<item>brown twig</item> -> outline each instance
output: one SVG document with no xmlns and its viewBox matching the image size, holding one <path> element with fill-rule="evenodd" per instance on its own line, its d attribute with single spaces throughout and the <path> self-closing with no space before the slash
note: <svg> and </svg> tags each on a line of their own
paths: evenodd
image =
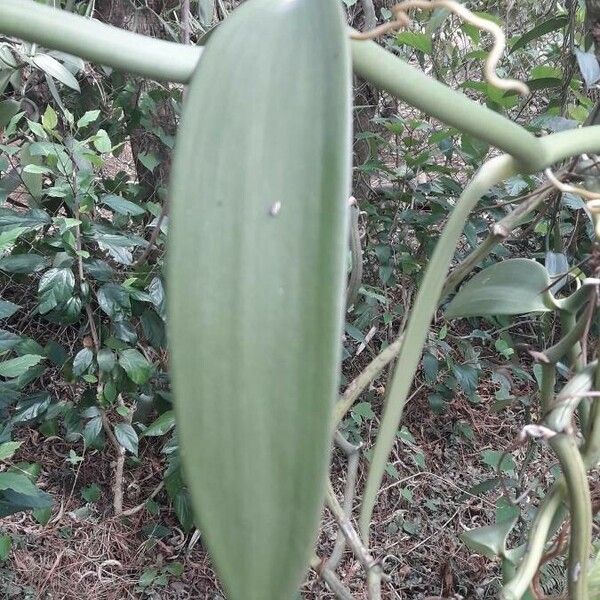
<svg viewBox="0 0 600 600">
<path fill-rule="evenodd" d="M 158 218 L 155 226 L 153 230 L 147 246 L 141 256 L 133 263 L 133 268 L 138 268 L 144 264 L 149 257 L 153 247 L 156 243 L 157 238 L 160 233 L 163 222 L 168 213 L 168 203 L 166 199 L 161 207 L 161 212 Z"/>
<path fill-rule="evenodd" d="M 343 451 L 347 458 L 347 474 L 344 491 L 344 498 L 342 507 L 347 519 L 350 519 L 356 490 L 356 484 L 360 455 L 360 445 L 356 446 L 347 441 L 338 430 L 334 439 L 337 446 Z M 345 537 L 339 528 L 336 538 L 334 548 L 329 559 L 326 564 L 329 569 L 335 571 L 341 561 L 345 547 Z"/>
<path fill-rule="evenodd" d="M 328 585 L 336 597 L 340 600 L 354 600 L 354 599 L 350 591 L 339 579 L 331 569 L 327 567 L 326 563 L 317 556 L 314 555 L 310 563 L 312 568 Z"/>
<path fill-rule="evenodd" d="M 115 468 L 115 476 L 112 488 L 113 490 L 113 507 L 115 515 L 121 515 L 123 511 L 123 474 L 125 454 L 125 449 L 118 441 L 113 433 L 111 424 L 106 412 L 101 409 L 101 417 L 103 428 L 109 440 L 117 452 L 117 460 Z"/>
<path fill-rule="evenodd" d="M 132 508 L 126 510 L 122 510 L 121 515 L 124 516 L 131 516 L 139 512 L 146 506 L 148 501 L 154 499 L 160 492 L 164 487 L 164 481 L 161 481 L 155 488 L 145 501 L 138 505 Z"/>
</svg>

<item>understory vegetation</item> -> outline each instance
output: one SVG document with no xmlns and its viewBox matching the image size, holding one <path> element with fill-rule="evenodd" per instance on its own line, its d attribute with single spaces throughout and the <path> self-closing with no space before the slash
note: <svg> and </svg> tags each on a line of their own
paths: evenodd
<svg viewBox="0 0 600 600">
<path fill-rule="evenodd" d="M 151 82 L 30 43 L 0 37 L 0 517 L 0 598 L 225 598 L 193 520 L 190 497 L 181 469 L 169 371 L 165 262 L 169 239 L 169 177 L 176 130 L 186 93 L 183 85 Z M 546 350 L 576 327 L 582 341 L 577 360 L 593 359 L 599 333 L 595 320 L 572 322 L 526 291 L 539 283 L 561 301 L 576 291 L 585 277 L 600 277 L 594 223 L 587 204 L 575 191 L 560 191 L 542 174 L 513 176 L 486 193 L 466 222 L 425 348 L 372 518 L 369 550 L 383 568 L 383 599 L 489 599 L 498 597 L 503 576 L 495 542 L 468 535 L 470 529 L 512 523 L 501 542 L 523 543 L 541 500 L 561 471 L 548 445 L 521 437 L 523 428 L 542 419 Z M 341 398 L 349 401 L 338 431 L 344 438 L 333 450 L 330 474 L 334 495 L 352 504 L 359 501 L 373 453 L 398 342 L 441 231 L 469 180 L 487 159 L 500 153 L 474 136 L 445 125 L 355 77 L 352 249 L 348 251 L 349 304 L 344 327 Z M 528 83 L 526 97 L 491 86 L 481 72 L 492 38 L 446 10 L 413 12 L 410 27 L 381 36 L 378 43 L 431 76 L 541 136 L 599 123 L 597 97 L 600 68 L 593 44 L 600 50 L 600 7 L 596 3 L 481 0 L 465 3 L 477 14 L 502 26 L 508 43 L 497 73 Z M 227 19 L 240 1 L 116 0 L 47 0 L 47 4 L 155 37 L 204 44 L 212 27 Z M 528 592 L 533 599 L 566 597 L 567 526 L 561 527 Z M 519 311 L 481 316 L 463 296 L 478 293 L 477 275 L 463 283 L 469 265 L 479 271 L 508 263 L 512 267 L 493 288 L 496 301 L 519 304 Z M 343 0 L 348 23 L 362 31 L 393 18 L 394 1 Z M 338 577 L 356 599 L 367 598 L 367 583 L 355 556 L 349 550 L 339 557 Z M 325 508 L 316 550 L 317 557 L 330 557 L 338 538 L 335 514 Z M 589 170 L 582 175 L 575 160 L 564 164 L 556 174 L 600 191 L 595 156 L 589 155 Z M 297 597 L 319 600 L 336 597 L 320 576 L 318 559 Z M 355 398 L 352 382 L 385 348 L 390 348 L 376 378 Z M 558 390 L 570 379 L 573 365 L 561 355 L 555 366 Z M 600 510 L 600 481 L 594 468 L 589 475 L 593 509 Z M 590 582 L 600 597 L 600 564 L 590 570 Z M 600 549 L 597 524 L 593 527 L 596 554 Z M 516 279 L 526 292 L 514 292 Z"/>
</svg>

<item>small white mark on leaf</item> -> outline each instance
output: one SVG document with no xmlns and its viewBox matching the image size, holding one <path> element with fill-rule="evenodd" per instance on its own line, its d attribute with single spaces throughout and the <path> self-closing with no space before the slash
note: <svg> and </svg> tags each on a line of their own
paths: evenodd
<svg viewBox="0 0 600 600">
<path fill-rule="evenodd" d="M 573 568 L 572 573 L 572 579 L 573 583 L 578 581 L 581 570 L 581 565 L 578 561 Z"/>
<path fill-rule="evenodd" d="M 271 207 L 269 213 L 272 217 L 274 217 L 278 215 L 281 209 L 282 205 L 280 201 L 276 201 Z"/>
</svg>

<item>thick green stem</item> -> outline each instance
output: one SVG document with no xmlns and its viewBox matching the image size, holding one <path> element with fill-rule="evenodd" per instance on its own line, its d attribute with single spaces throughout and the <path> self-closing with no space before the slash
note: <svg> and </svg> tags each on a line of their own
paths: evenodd
<svg viewBox="0 0 600 600">
<path fill-rule="evenodd" d="M 588 600 L 588 565 L 591 548 L 592 520 L 591 498 L 585 466 L 574 436 L 559 434 L 550 439 L 550 443 L 558 458 L 565 478 L 569 500 L 571 519 L 571 526 L 568 573 L 569 600 Z"/>
<path fill-rule="evenodd" d="M 564 518 L 563 502 L 567 493 L 567 487 L 564 475 L 556 481 L 539 506 L 531 528 L 527 545 L 527 550 L 517 568 L 514 578 L 504 586 L 501 595 L 501 600 L 520 600 L 527 590 L 539 566 L 540 561 L 543 555 L 546 543 L 551 533 L 559 527 Z M 583 453 L 583 462 L 585 470 L 595 467 L 600 457 L 600 412 L 596 401 L 592 409 L 590 424 L 591 429 L 587 437 Z M 600 361 L 589 366 L 595 369 L 598 374 L 598 380 L 600 384 Z"/>
<path fill-rule="evenodd" d="M 362 283 L 363 269 L 363 256 L 360 237 L 359 220 L 360 210 L 357 204 L 353 204 L 350 209 L 350 247 L 352 263 L 351 268 L 351 272 L 348 284 L 346 298 L 346 308 L 350 309 L 356 301 Z"/>
<path fill-rule="evenodd" d="M 500 596 L 502 600 L 521 600 L 537 571 L 545 549 L 546 541 L 555 517 L 562 504 L 566 488 L 565 481 L 562 479 L 557 481 L 546 495 L 539 507 L 530 531 L 527 547 L 522 560 L 517 569 L 515 576 L 504 586 Z"/>
<path fill-rule="evenodd" d="M 0 33 L 36 43 L 48 48 L 60 50 L 94 62 L 154 79 L 185 83 L 190 79 L 203 49 L 160 40 L 133 33 L 64 11 L 51 8 L 30 0 L 0 0 Z"/>
<path fill-rule="evenodd" d="M 561 332 L 564 337 L 562 339 L 572 338 L 575 331 L 581 330 L 574 343 L 568 348 L 567 355 L 569 367 L 575 371 L 579 371 L 583 366 L 581 359 L 581 345 L 579 341 L 584 330 L 583 324 L 587 321 L 587 317 L 582 317 L 578 326 L 576 315 L 572 312 L 564 310 L 560 310 L 559 312 L 561 324 Z"/>
<path fill-rule="evenodd" d="M 580 371 L 583 367 L 582 352 L 581 342 L 579 341 L 585 330 L 585 324 L 587 324 L 588 317 L 584 314 L 579 320 L 579 328 L 576 318 L 576 314 L 572 312 L 564 310 L 559 310 L 562 334 L 568 338 L 572 338 L 577 330 L 581 330 L 581 333 L 577 336 L 577 340 L 568 348 L 567 354 L 569 367 L 575 371 Z M 588 400 L 584 398 L 579 404 L 577 410 L 582 431 L 586 432 L 588 428 L 590 404 Z"/>
<path fill-rule="evenodd" d="M 424 74 L 371 41 L 351 40 L 354 69 L 361 77 L 442 121 L 489 143 L 511 154 L 520 164 L 520 170 L 531 173 L 541 170 L 567 157 L 583 153 L 600 151 L 600 126 L 590 127 L 558 133 L 542 138 L 536 138 L 525 129 Z M 189 81 L 202 52 L 201 48 L 147 38 L 76 15 L 44 6 L 30 0 L 0 0 L 0 32 L 55 49 L 71 53 L 88 60 L 155 79 L 184 83 Z"/>
<path fill-rule="evenodd" d="M 581 349 L 580 340 L 586 329 L 589 319 L 589 314 L 584 314 L 577 320 L 575 314 L 562 310 L 560 312 L 562 338 L 553 346 L 545 350 L 543 354 L 550 363 L 556 364 L 563 356 L 567 355 L 570 367 L 574 370 L 579 372 L 583 367 L 581 360 Z"/>
<path fill-rule="evenodd" d="M 335 406 L 334 413 L 334 427 L 342 420 L 363 391 L 398 354 L 402 346 L 404 336 L 401 336 L 378 354 L 352 382 L 346 389 Z"/>
<path fill-rule="evenodd" d="M 537 139 L 522 127 L 491 110 L 469 99 L 407 64 L 372 41 L 352 40 L 353 67 L 356 73 L 379 88 L 384 90 L 448 124 L 487 142 L 514 156 L 517 161 L 533 171 L 538 158 L 536 154 Z"/>
<path fill-rule="evenodd" d="M 360 529 L 363 540 L 367 543 L 371 517 L 390 451 L 396 439 L 396 434 L 420 358 L 430 324 L 436 309 L 455 247 L 462 232 L 466 219 L 483 194 L 492 186 L 513 174 L 516 166 L 512 158 L 504 155 L 492 159 L 485 164 L 466 188 L 453 211 L 436 247 L 428 266 L 404 335 L 404 340 L 390 388 L 373 455 L 362 503 L 360 519 Z"/>
<path fill-rule="evenodd" d="M 551 409 L 554 396 L 554 389 L 556 381 L 556 367 L 554 363 L 542 365 L 541 387 L 540 391 L 541 403 L 541 414 L 544 415 Z"/>
</svg>

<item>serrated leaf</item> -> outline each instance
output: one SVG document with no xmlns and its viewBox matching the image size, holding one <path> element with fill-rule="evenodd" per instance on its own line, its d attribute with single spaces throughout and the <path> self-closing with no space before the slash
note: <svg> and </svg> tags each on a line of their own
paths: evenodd
<svg viewBox="0 0 600 600">
<path fill-rule="evenodd" d="M 109 283 L 103 286 L 98 290 L 97 297 L 100 307 L 108 316 L 117 321 L 125 319 L 129 317 L 131 313 L 131 304 L 129 295 L 123 287 L 117 284 Z"/>
<path fill-rule="evenodd" d="M 463 286 L 447 307 L 445 315 L 447 319 L 472 316 L 501 315 L 515 315 L 536 312 L 545 312 L 553 310 L 553 300 L 547 288 L 551 282 L 548 273 L 541 264 L 529 259 L 511 259 L 492 265 L 477 274 Z"/>
<path fill-rule="evenodd" d="M 30 368 L 36 365 L 46 357 L 43 356 L 30 354 L 26 354 L 0 363 L 0 376 L 7 377 L 18 377 L 24 373 Z"/>
<path fill-rule="evenodd" d="M 128 423 L 117 423 L 114 428 L 115 437 L 120 444 L 128 451 L 135 455 L 138 453 L 138 437 L 133 427 Z"/>
<path fill-rule="evenodd" d="M 87 502 L 95 502 L 101 498 L 102 492 L 101 488 L 95 483 L 92 484 L 85 487 L 81 490 L 81 495 L 83 499 Z"/>
<path fill-rule="evenodd" d="M 318 526 L 330 439 L 331 410 L 337 386 L 346 263 L 346 230 L 350 156 L 350 71 L 348 39 L 339 2 L 316 0 L 250 0 L 242 4 L 210 37 L 191 83 L 177 143 L 173 170 L 169 268 L 169 316 L 174 397 L 188 485 L 207 545 L 231 600 L 290 599 L 304 574 Z"/>
<path fill-rule="evenodd" d="M 39 310 L 40 314 L 45 314 L 63 304 L 73 300 L 73 293 L 75 285 L 75 277 L 70 268 L 52 268 L 45 272 L 41 278 L 38 287 Z"/>
<path fill-rule="evenodd" d="M 460 537 L 470 550 L 489 558 L 494 558 L 498 556 L 503 556 L 506 551 L 506 541 L 518 519 L 515 518 L 500 522 L 495 525 L 470 530 L 461 534 Z"/>
<path fill-rule="evenodd" d="M 21 400 L 17 405 L 16 410 L 11 420 L 12 423 L 18 423 L 30 421 L 37 418 L 47 410 L 51 402 L 51 396 L 46 393 L 39 393 Z"/>
<path fill-rule="evenodd" d="M 37 209 L 23 212 L 18 212 L 8 209 L 0 207 L 0 232 L 8 231 L 18 227 L 25 227 L 29 229 L 37 229 L 43 226 L 51 224 L 51 218 L 45 211 Z"/>
<path fill-rule="evenodd" d="M 134 349 L 128 349 L 120 352 L 118 361 L 120 365 L 125 371 L 130 379 L 137 384 L 141 385 L 145 383 L 149 380 L 152 370 L 152 366 L 140 352 Z"/>
<path fill-rule="evenodd" d="M 90 446 L 96 439 L 99 435 L 102 429 L 102 420 L 100 416 L 97 416 L 90 419 L 86 424 L 83 430 L 83 438 L 86 446 Z"/>
<path fill-rule="evenodd" d="M 4 271 L 10 273 L 28 274 L 33 273 L 42 269 L 48 264 L 48 258 L 32 253 L 26 254 L 17 254 L 6 256 L 0 259 L 0 271 Z"/>
<path fill-rule="evenodd" d="M 5 231 L 0 234 L 0 251 L 5 251 L 11 248 L 22 233 L 23 233 L 28 229 L 23 227 L 19 227 L 10 231 Z"/>
</svg>

